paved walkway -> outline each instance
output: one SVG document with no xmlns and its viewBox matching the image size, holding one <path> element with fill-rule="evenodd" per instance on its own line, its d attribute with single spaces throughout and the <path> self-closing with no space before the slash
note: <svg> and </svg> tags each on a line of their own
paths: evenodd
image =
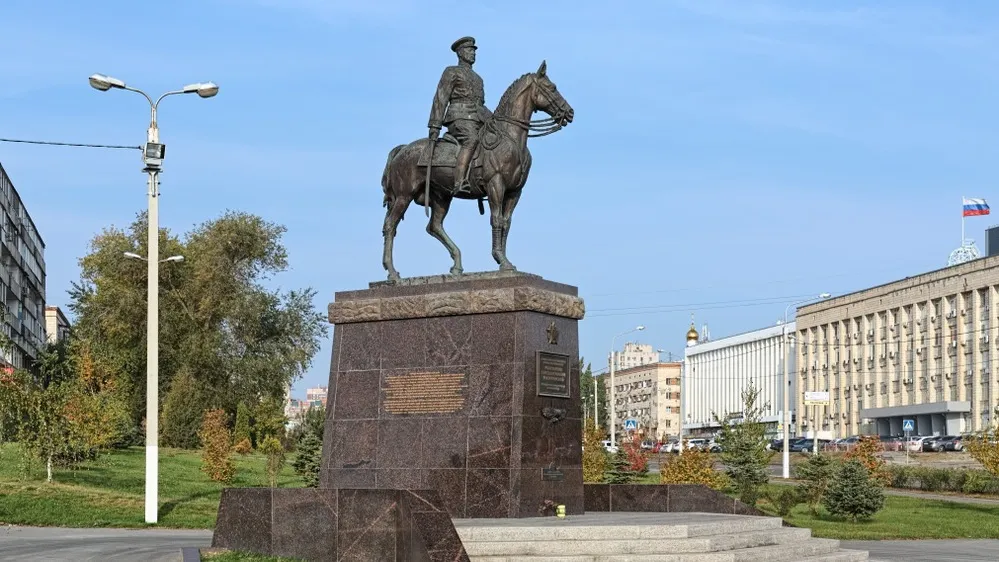
<svg viewBox="0 0 999 562">
<path fill-rule="evenodd" d="M 40 528 L 32 527 L 0 526 L 0 559 L 6 562 L 109 561 L 116 562 L 181 561 L 181 547 L 207 547 L 211 545 L 212 531 L 198 530 L 153 529 L 147 530 L 58 528 L 48 527 Z"/>
<path fill-rule="evenodd" d="M 841 541 L 841 548 L 868 551 L 871 559 L 888 562 L 993 562 L 999 559 L 999 540 L 913 540 L 909 541 L 893 540 L 891 541 Z"/>
</svg>

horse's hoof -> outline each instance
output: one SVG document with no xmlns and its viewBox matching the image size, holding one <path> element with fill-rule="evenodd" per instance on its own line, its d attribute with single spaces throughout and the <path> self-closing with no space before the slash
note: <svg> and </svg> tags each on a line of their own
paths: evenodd
<svg viewBox="0 0 999 562">
<path fill-rule="evenodd" d="M 507 263 L 500 266 L 500 271 L 515 271 L 517 270 L 515 266 L 511 263 Z"/>
<path fill-rule="evenodd" d="M 450 274 L 453 276 L 461 276 L 463 273 L 463 268 L 457 267 L 452 267 L 450 270 Z"/>
<path fill-rule="evenodd" d="M 398 283 L 401 279 L 400 275 L 398 273 L 388 274 L 388 278 L 387 280 L 391 283 Z"/>
</svg>

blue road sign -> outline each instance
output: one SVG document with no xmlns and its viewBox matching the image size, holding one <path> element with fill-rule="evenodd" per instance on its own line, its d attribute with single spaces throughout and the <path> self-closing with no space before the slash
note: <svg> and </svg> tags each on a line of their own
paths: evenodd
<svg viewBox="0 0 999 562">
<path fill-rule="evenodd" d="M 914 420 L 910 419 L 904 419 L 903 422 L 903 431 L 906 432 L 910 432 L 914 431 Z"/>
<path fill-rule="evenodd" d="M 637 420 L 633 419 L 628 419 L 624 421 L 624 426 L 626 430 L 633 430 L 637 429 L 638 425 L 638 424 Z"/>
</svg>

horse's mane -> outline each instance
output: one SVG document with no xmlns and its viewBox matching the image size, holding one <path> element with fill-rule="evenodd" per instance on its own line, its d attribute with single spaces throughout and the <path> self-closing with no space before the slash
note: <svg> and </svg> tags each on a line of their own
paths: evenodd
<svg viewBox="0 0 999 562">
<path fill-rule="evenodd" d="M 528 72 L 518 78 L 509 86 L 501 97 L 499 102 L 496 107 L 495 112 L 504 114 L 508 113 L 510 109 L 509 106 L 512 104 L 516 94 L 522 90 L 521 85 L 524 80 L 536 73 Z"/>
</svg>

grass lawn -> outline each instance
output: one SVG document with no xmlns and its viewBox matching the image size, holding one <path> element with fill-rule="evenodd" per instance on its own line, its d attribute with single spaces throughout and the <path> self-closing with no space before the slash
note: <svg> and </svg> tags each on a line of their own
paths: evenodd
<svg viewBox="0 0 999 562">
<path fill-rule="evenodd" d="M 999 539 L 999 507 L 887 495 L 885 507 L 869 520 L 856 523 L 834 517 L 820 507 L 818 516 L 813 516 L 805 505 L 799 505 L 785 519 L 794 526 L 811 528 L 814 537 L 848 540 L 926 539 Z M 764 498 L 759 505 L 761 509 L 772 512 Z M 777 488 L 782 485 L 770 485 Z"/>
<path fill-rule="evenodd" d="M 118 451 L 72 469 L 54 469 L 53 483 L 46 483 L 44 466 L 37 462 L 26 478 L 20 449 L 14 444 L 2 444 L 0 448 L 0 523 L 39 526 L 94 527 L 146 527 L 144 520 L 144 450 L 141 446 Z M 210 529 L 214 527 L 222 485 L 211 481 L 200 470 L 200 452 L 161 448 L 159 468 L 159 527 Z M 247 456 L 233 455 L 237 468 L 235 480 L 225 487 L 264 487 L 268 485 L 265 470 L 266 457 L 255 453 Z M 279 487 L 302 487 L 304 481 L 290 468 L 291 454 L 278 480 Z"/>
</svg>

